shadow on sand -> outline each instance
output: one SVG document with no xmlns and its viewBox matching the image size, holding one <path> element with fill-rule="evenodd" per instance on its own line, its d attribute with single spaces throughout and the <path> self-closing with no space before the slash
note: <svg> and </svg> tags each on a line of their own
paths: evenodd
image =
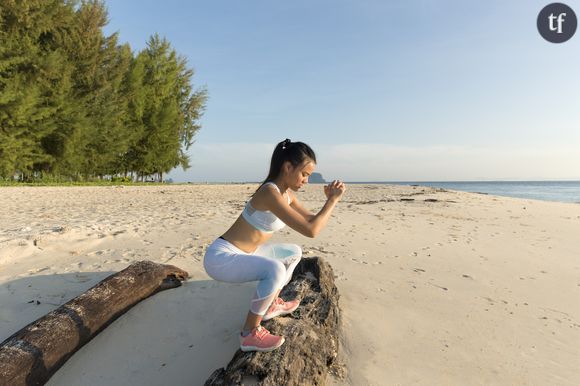
<svg viewBox="0 0 580 386">
<path fill-rule="evenodd" d="M 255 289 L 255 283 L 232 284 L 213 281 L 189 279 L 180 287 L 160 292 L 138 303 L 74 354 L 53 376 L 47 385 L 154 385 L 164 384 L 181 385 L 193 385 L 202 384 L 216 368 L 226 365 L 239 345 L 237 336 L 248 309 L 251 297 Z M 115 272 L 76 272 L 64 274 L 36 275 L 0 284 L 0 340 L 3 341 L 22 328 L 87 290 Z"/>
</svg>

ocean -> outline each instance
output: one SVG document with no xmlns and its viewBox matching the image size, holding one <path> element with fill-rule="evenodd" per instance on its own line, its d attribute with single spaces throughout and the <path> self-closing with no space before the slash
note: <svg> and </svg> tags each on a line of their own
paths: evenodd
<svg viewBox="0 0 580 386">
<path fill-rule="evenodd" d="M 458 181 L 434 182 L 418 181 L 390 182 L 349 182 L 353 184 L 383 184 L 414 185 L 427 186 L 460 191 L 486 193 L 492 195 L 529 199 L 533 199 L 549 201 L 580 203 L 580 181 L 470 181 L 466 182 Z"/>
</svg>

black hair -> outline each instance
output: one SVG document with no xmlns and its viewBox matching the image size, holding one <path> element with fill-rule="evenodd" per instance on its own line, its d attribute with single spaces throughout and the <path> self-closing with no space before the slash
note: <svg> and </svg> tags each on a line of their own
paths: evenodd
<svg viewBox="0 0 580 386">
<path fill-rule="evenodd" d="M 316 156 L 313 150 L 306 144 L 302 142 L 293 142 L 289 139 L 285 139 L 285 140 L 277 144 L 273 152 L 270 165 L 270 169 L 268 175 L 260 185 L 256 191 L 264 184 L 267 182 L 274 181 L 280 174 L 284 162 L 288 161 L 295 167 L 301 164 L 306 158 L 316 163 Z"/>
</svg>

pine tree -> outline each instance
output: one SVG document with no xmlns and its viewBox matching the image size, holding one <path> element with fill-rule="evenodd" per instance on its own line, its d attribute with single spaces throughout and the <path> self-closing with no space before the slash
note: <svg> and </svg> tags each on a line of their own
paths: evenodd
<svg viewBox="0 0 580 386">
<path fill-rule="evenodd" d="M 0 174 L 5 177 L 11 177 L 18 172 L 26 178 L 31 177 L 36 165 L 50 163 L 51 158 L 45 151 L 41 143 L 43 138 L 55 130 L 59 110 L 68 84 L 66 78 L 66 62 L 58 51 L 52 50 L 50 46 L 52 37 L 69 22 L 72 15 L 72 5 L 58 0 L 28 0 L 16 1 L 2 0 L 0 10 Z"/>
<path fill-rule="evenodd" d="M 142 176 L 156 174 L 160 176 L 177 166 L 190 167 L 186 151 L 193 142 L 207 96 L 205 90 L 194 91 L 191 84 L 193 70 L 187 68 L 186 60 L 178 56 L 167 40 L 156 35 L 151 37 L 146 49 L 134 57 L 128 44 L 119 45 L 117 33 L 106 37 L 102 29 L 107 23 L 107 10 L 102 0 L 0 0 L 0 177 L 10 178 L 17 173 L 26 179 L 41 177 L 45 173 L 77 179 L 99 177 L 136 172 Z"/>
<path fill-rule="evenodd" d="M 162 39 L 157 35 L 153 35 L 150 39 L 145 50 L 140 53 L 137 59 L 143 62 L 145 75 L 143 83 L 145 98 L 142 120 L 144 130 L 141 138 L 132 150 L 135 162 L 134 166 L 141 175 L 157 174 L 161 176 L 178 165 L 188 167 L 188 158 L 183 151 L 182 145 L 186 147 L 191 145 L 193 136 L 199 127 L 196 123 L 201 114 L 206 97 L 205 91 L 191 92 L 192 88 L 190 81 L 193 71 L 187 70 L 185 60 L 179 57 L 166 39 Z"/>
</svg>

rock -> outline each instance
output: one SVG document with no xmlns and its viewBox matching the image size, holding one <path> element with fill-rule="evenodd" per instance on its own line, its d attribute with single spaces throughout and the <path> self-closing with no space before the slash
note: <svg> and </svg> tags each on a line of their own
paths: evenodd
<svg viewBox="0 0 580 386">
<path fill-rule="evenodd" d="M 206 386 L 255 384 L 260 386 L 325 385 L 328 372 L 331 371 L 344 376 L 344 369 L 338 363 L 337 359 L 339 344 L 339 336 L 341 321 L 338 303 L 339 299 L 338 291 L 334 283 L 334 274 L 329 264 L 319 257 L 303 258 L 295 270 L 292 280 L 282 291 L 280 296 L 285 299 L 301 298 L 301 305 L 291 316 L 274 318 L 262 324 L 274 334 L 282 335 L 287 339 L 279 349 L 266 353 L 237 351 L 232 359 L 226 367 L 215 371 L 206 382 Z"/>
<path fill-rule="evenodd" d="M 310 175 L 309 179 L 309 183 L 326 183 L 325 179 L 324 179 L 320 173 L 314 172 Z"/>
</svg>

